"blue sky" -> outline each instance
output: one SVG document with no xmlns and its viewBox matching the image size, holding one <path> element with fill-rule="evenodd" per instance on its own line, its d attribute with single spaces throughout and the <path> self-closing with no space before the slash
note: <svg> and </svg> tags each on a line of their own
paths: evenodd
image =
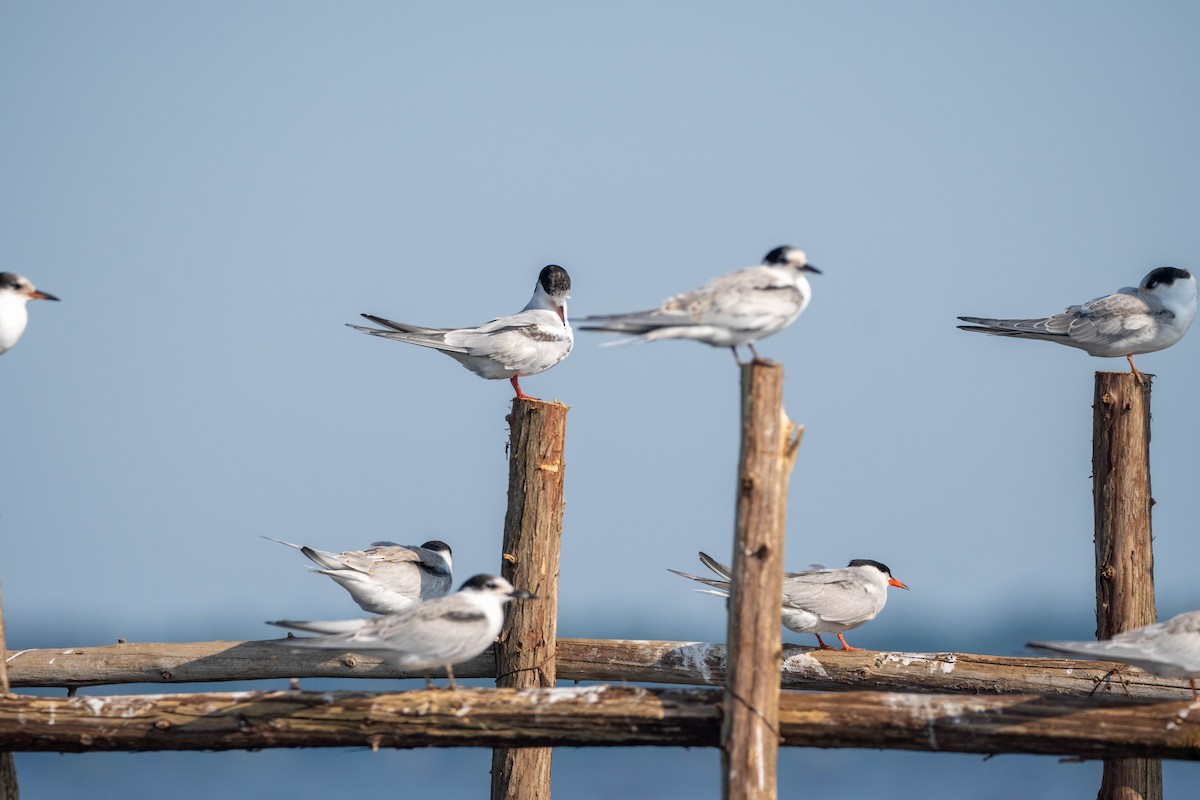
<svg viewBox="0 0 1200 800">
<path fill-rule="evenodd" d="M 0 13 L 1 268 L 22 273 L 64 302 L 33 304 L 26 338 L 0 361 L 7 426 L 0 560 L 10 646 L 86 645 L 116 641 L 270 638 L 265 618 L 354 615 L 356 608 L 336 586 L 306 572 L 304 559 L 258 534 L 343 550 L 381 539 L 451 542 L 459 577 L 497 569 L 505 499 L 507 382 L 484 382 L 438 354 L 363 336 L 343 327 L 364 311 L 424 325 L 467 325 L 522 308 L 544 263 L 571 271 L 573 316 L 642 308 L 792 243 L 821 268 L 809 310 L 759 351 L 785 364 L 787 409 L 808 428 L 791 485 L 788 566 L 876 558 L 911 587 L 850 641 L 863 647 L 1016 652 L 1028 636 L 1086 638 L 1094 630 L 1090 455 L 1092 372 L 1125 366 L 1059 347 L 970 336 L 953 329 L 957 314 L 1038 316 L 1133 283 L 1155 266 L 1200 267 L 1196 7 L 1185 3 L 640 4 L 401 7 L 397 4 L 215 3 L 192 7 L 147 3 L 8 4 Z M 728 353 L 685 342 L 599 349 L 603 338 L 581 333 L 568 361 L 522 383 L 529 394 L 570 404 L 560 634 L 721 641 L 724 609 L 665 570 L 696 568 L 696 550 L 727 556 L 732 527 L 739 379 Z M 1197 606 L 1190 567 L 1196 560 L 1197 341 L 1137 360 L 1155 374 L 1153 462 L 1159 612 L 1165 616 Z"/>
</svg>

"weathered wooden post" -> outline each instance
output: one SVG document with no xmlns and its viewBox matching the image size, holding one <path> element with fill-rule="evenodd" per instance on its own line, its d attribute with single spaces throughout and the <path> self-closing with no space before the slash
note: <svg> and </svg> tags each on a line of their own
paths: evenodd
<svg viewBox="0 0 1200 800">
<path fill-rule="evenodd" d="M 6 751 L 0 753 L 0 800 L 19 800 L 19 791 L 14 754 Z M 2 602 L 0 602 L 0 703 L 8 695 L 10 687 L 7 669 L 7 650 L 4 626 Z"/>
<path fill-rule="evenodd" d="M 742 430 L 732 568 L 733 574 L 728 619 L 728 670 L 721 735 L 722 753 L 723 797 L 732 800 L 772 800 L 776 797 L 779 727 L 780 666 L 782 654 L 780 627 L 787 488 L 789 475 L 799 438 L 784 412 L 782 403 L 783 371 L 781 365 L 757 362 L 742 367 Z"/>
<path fill-rule="evenodd" d="M 510 420 L 508 507 L 504 527 L 501 574 L 517 587 L 534 593 L 537 599 L 511 604 L 497 647 L 497 686 L 517 688 L 554 687 L 556 678 L 556 618 L 564 494 L 564 449 L 567 406 L 528 398 L 515 398 Z M 549 800 L 552 748 L 496 748 L 493 752 L 491 797 L 495 800 Z"/>
<path fill-rule="evenodd" d="M 1151 487 L 1149 465 L 1151 376 L 1146 375 L 1140 383 L 1132 373 L 1097 372 L 1095 378 L 1093 462 L 1095 530 L 1097 639 L 1106 639 L 1122 631 L 1156 622 L 1151 535 Z M 1160 759 L 1105 759 L 1099 800 L 1162 800 L 1162 768 Z"/>
</svg>

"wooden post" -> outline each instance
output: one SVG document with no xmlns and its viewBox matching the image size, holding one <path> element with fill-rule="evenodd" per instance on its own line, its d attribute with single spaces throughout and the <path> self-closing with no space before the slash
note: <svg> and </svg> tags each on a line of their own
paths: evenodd
<svg viewBox="0 0 1200 800">
<path fill-rule="evenodd" d="M 724 715 L 721 729 L 723 797 L 729 800 L 772 800 L 776 797 L 779 732 L 780 667 L 782 652 L 780 628 L 787 483 L 795 448 L 782 403 L 783 371 L 781 365 L 756 362 L 742 367 L 742 430 L 732 568 L 733 574 L 728 617 L 728 675 L 724 697 Z"/>
<path fill-rule="evenodd" d="M 1097 372 L 1095 377 L 1093 467 L 1095 523 L 1097 639 L 1107 639 L 1120 632 L 1156 622 L 1151 535 L 1151 489 L 1149 463 L 1151 375 L 1139 382 L 1132 373 Z M 1152 759 L 1105 759 L 1099 800 L 1163 800 L 1161 761 Z"/>
<path fill-rule="evenodd" d="M 19 800 L 19 790 L 14 755 L 11 751 L 0 752 L 0 800 Z M 7 667 L 7 650 L 4 626 L 2 602 L 0 602 L 0 698 L 7 698 L 10 688 Z"/>
<path fill-rule="evenodd" d="M 516 587 L 534 593 L 537 599 L 511 604 L 497 647 L 497 686 L 511 688 L 553 688 L 556 680 L 556 617 L 564 493 L 564 449 L 567 406 L 528 398 L 515 398 L 510 418 L 510 472 L 502 556 L 502 575 Z M 549 800 L 552 748 L 498 748 L 493 751 L 491 796 L 493 800 Z"/>
</svg>

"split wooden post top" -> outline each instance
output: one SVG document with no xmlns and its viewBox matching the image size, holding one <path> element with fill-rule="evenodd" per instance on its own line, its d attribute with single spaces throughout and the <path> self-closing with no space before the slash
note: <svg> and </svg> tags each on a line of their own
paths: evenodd
<svg viewBox="0 0 1200 800">
<path fill-rule="evenodd" d="M 780 739 L 779 711 L 781 647 L 781 605 L 788 480 L 802 431 L 789 421 L 782 407 L 783 368 L 777 364 L 756 361 L 742 367 L 741 441 L 736 492 L 736 514 L 732 562 L 733 575 L 728 618 L 728 668 L 722 729 L 723 797 L 732 800 L 773 800 L 777 795 L 777 762 Z"/>
<path fill-rule="evenodd" d="M 548 403 L 532 398 L 514 398 L 510 416 L 508 505 L 504 524 L 501 573 L 517 588 L 534 593 L 535 599 L 511 603 L 497 646 L 497 686 L 513 688 L 553 688 L 556 680 L 556 619 L 564 498 L 566 417 L 569 407 L 557 402 Z M 495 800 L 549 800 L 552 748 L 496 748 L 493 752 L 491 797 Z"/>
<path fill-rule="evenodd" d="M 1153 572 L 1151 510 L 1152 506 L 1149 453 L 1151 376 L 1122 372 L 1096 372 L 1093 411 L 1093 463 L 1097 638 L 1105 640 L 1120 632 L 1156 622 L 1156 608 Z M 1098 800 L 1163 800 L 1161 760 L 1152 759 L 1105 759 Z"/>
</svg>

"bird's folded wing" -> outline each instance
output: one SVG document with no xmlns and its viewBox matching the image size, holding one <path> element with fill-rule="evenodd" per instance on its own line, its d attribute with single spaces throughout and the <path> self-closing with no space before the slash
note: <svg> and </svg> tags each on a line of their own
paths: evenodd
<svg viewBox="0 0 1200 800">
<path fill-rule="evenodd" d="M 875 601 L 862 585 L 845 579 L 815 582 L 791 578 L 784 581 L 784 607 L 809 611 L 829 621 L 850 623 L 860 621 L 874 610 Z"/>
</svg>

